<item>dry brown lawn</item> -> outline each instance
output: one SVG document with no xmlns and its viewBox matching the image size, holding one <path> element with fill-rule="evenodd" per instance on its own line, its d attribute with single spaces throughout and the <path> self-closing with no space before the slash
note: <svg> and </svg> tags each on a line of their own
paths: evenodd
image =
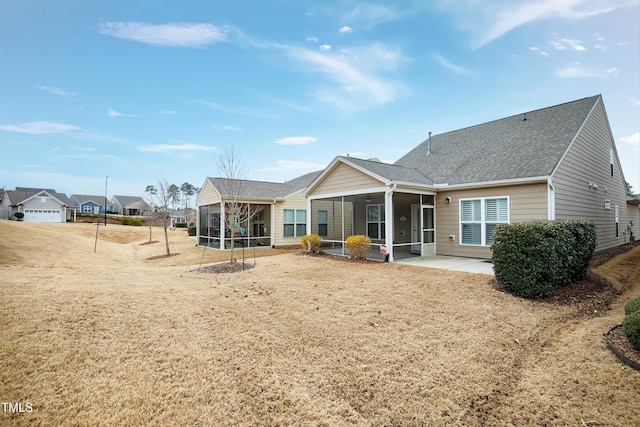
<svg viewBox="0 0 640 427">
<path fill-rule="evenodd" d="M 0 220 L 0 398 L 0 425 L 99 425 L 268 426 L 357 426 L 480 425 L 623 426 L 640 424 L 640 373 L 622 365 L 607 348 L 602 334 L 623 319 L 623 303 L 640 293 L 640 246 L 623 257 L 627 291 L 608 308 L 588 315 L 577 315 L 576 308 L 523 300 L 492 289 L 489 276 L 391 264 L 357 264 L 264 249 L 254 269 L 232 274 L 204 274 L 190 271 L 200 263 L 203 252 L 183 229 L 171 232 L 171 248 L 176 257 L 148 260 L 164 251 L 162 230 L 154 229 L 154 244 L 144 245 L 150 229 L 112 225 L 100 227 L 96 254 L 94 250 L 95 224 L 34 224 Z M 226 260 L 227 254 L 207 249 L 204 263 Z M 620 273 L 615 260 L 599 268 L 610 274 Z M 14 412 L 8 403 L 19 404 L 25 412 Z"/>
</svg>

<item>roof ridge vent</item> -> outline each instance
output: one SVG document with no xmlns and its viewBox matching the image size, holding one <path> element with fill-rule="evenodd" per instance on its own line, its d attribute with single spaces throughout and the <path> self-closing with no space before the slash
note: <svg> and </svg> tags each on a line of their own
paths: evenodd
<svg viewBox="0 0 640 427">
<path fill-rule="evenodd" d="M 432 131 L 428 132 L 428 146 L 427 155 L 431 155 L 432 151 L 432 141 L 431 137 Z"/>
</svg>

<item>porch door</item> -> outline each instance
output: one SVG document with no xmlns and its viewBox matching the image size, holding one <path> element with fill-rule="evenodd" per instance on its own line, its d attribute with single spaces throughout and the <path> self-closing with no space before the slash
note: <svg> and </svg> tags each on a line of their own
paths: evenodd
<svg viewBox="0 0 640 427">
<path fill-rule="evenodd" d="M 435 206 L 422 206 L 422 256 L 434 255 L 436 254 L 435 241 Z"/>
<path fill-rule="evenodd" d="M 416 204 L 411 206 L 411 240 L 412 244 L 411 247 L 411 252 L 415 254 L 421 255 L 421 242 L 420 231 L 421 227 L 420 206 Z"/>
</svg>

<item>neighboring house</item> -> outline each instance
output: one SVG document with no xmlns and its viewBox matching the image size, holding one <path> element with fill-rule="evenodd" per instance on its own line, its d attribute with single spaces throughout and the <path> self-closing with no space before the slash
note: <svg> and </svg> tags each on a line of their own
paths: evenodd
<svg viewBox="0 0 640 427">
<path fill-rule="evenodd" d="M 82 195 L 72 194 L 70 199 L 76 207 L 78 213 L 93 214 L 105 214 L 105 206 L 107 206 L 107 212 L 113 212 L 114 206 L 103 196 Z"/>
<path fill-rule="evenodd" d="M 184 223 L 195 222 L 196 212 L 193 208 L 187 208 L 186 209 L 170 210 L 171 227 L 175 227 L 175 223 Z"/>
<path fill-rule="evenodd" d="M 640 198 L 626 195 L 626 186 L 602 98 L 598 95 L 583 99 L 533 111 L 430 137 L 393 164 L 338 156 L 318 175 L 304 192 L 308 200 L 307 232 L 320 234 L 325 242 L 333 244 L 344 253 L 344 241 L 349 235 L 360 234 L 370 236 L 376 248 L 385 243 L 391 260 L 413 254 L 422 256 L 439 254 L 490 259 L 492 234 L 496 224 L 535 220 L 589 220 L 595 223 L 598 235 L 597 250 L 603 250 L 629 241 L 632 231 L 637 239 L 640 235 Z"/>
<path fill-rule="evenodd" d="M 7 219 L 14 219 L 13 214 L 21 211 L 24 215 L 23 221 L 28 222 L 37 222 L 64 223 L 70 218 L 71 212 L 75 211 L 73 202 L 63 193 L 59 193 L 52 189 L 43 189 L 19 187 L 14 190 L 5 190 L 0 205 L 0 218 Z"/>
<path fill-rule="evenodd" d="M 301 236 L 306 235 L 307 200 L 303 197 L 302 192 L 320 172 L 313 172 L 284 183 L 216 178 L 207 177 L 201 189 L 196 202 L 197 210 L 197 228 L 198 244 L 222 249 L 229 247 L 231 240 L 247 245 L 278 246 L 297 245 Z M 224 226 L 226 218 L 229 214 L 229 204 L 231 200 L 248 205 L 252 214 L 250 220 L 237 224 L 233 233 Z"/>
<path fill-rule="evenodd" d="M 113 206 L 113 212 L 122 215 L 128 215 L 132 216 L 137 215 L 147 215 L 151 213 L 151 207 L 146 203 L 142 197 L 136 196 L 129 196 L 115 195 L 110 199 Z"/>
</svg>

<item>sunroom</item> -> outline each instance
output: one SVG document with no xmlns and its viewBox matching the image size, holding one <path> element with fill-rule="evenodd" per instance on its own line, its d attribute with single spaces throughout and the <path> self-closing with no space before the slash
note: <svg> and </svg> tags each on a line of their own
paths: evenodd
<svg viewBox="0 0 640 427">
<path fill-rule="evenodd" d="M 436 255 L 436 193 L 426 185 L 403 180 L 409 178 L 427 183 L 427 179 L 421 176 L 408 176 L 408 171 L 403 168 L 375 161 L 343 157 L 337 157 L 313 183 L 305 191 L 311 218 L 308 224 L 308 232 L 318 234 L 322 239 L 324 252 L 349 255 L 344 243 L 348 237 L 354 235 L 366 235 L 372 240 L 372 248 L 367 254 L 367 258 L 382 259 L 387 253 L 389 261 L 414 256 Z"/>
</svg>

